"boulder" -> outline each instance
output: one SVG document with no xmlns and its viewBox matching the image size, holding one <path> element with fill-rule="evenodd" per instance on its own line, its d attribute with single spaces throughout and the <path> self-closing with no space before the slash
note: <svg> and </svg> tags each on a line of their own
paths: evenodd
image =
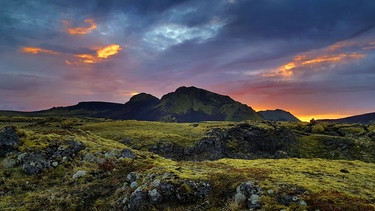
<svg viewBox="0 0 375 211">
<path fill-rule="evenodd" d="M 16 128 L 13 126 L 6 126 L 0 134 L 0 157 L 5 157 L 5 155 L 9 152 L 13 151 L 18 144 L 19 146 L 20 140 L 20 139 L 18 135 L 17 134 Z"/>
</svg>

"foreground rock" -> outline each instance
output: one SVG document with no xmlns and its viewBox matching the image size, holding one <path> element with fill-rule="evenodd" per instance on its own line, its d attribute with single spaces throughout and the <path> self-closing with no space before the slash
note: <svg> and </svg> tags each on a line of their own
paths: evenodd
<svg viewBox="0 0 375 211">
<path fill-rule="evenodd" d="M 71 140 L 63 143 L 55 142 L 51 143 L 45 150 L 41 151 L 35 151 L 28 153 L 19 154 L 18 159 L 22 166 L 23 171 L 28 174 L 34 174 L 41 173 L 46 170 L 53 167 L 58 167 L 59 163 L 73 158 L 77 156 L 79 151 L 83 150 L 86 147 L 82 143 Z"/>
<path fill-rule="evenodd" d="M 0 132 L 0 157 L 4 157 L 7 153 L 12 151 L 16 149 L 15 148 L 20 142 L 19 136 L 17 134 L 16 128 L 12 126 L 6 126 L 2 132 Z"/>
<path fill-rule="evenodd" d="M 154 209 L 163 210 L 172 204 L 185 206 L 192 205 L 194 210 L 204 210 L 208 204 L 205 202 L 210 192 L 210 183 L 203 181 L 198 181 L 179 179 L 175 174 L 167 173 L 161 175 L 149 174 L 145 176 L 139 175 L 134 172 L 128 173 L 128 175 L 125 183 L 123 189 L 125 193 L 118 201 L 117 206 L 123 210 L 133 211 L 150 210 Z M 142 185 L 138 185 L 139 182 Z"/>
</svg>

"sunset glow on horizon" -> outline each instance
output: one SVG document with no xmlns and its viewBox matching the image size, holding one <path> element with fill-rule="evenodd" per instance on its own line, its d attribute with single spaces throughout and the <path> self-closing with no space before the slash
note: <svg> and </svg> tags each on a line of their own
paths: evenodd
<svg viewBox="0 0 375 211">
<path fill-rule="evenodd" d="M 335 118 L 375 111 L 375 12 L 375 1 L 309 1 L 287 0 L 276 3 L 272 0 L 257 1 L 199 0 L 165 1 L 115 1 L 111 0 L 100 2 L 96 0 L 68 1 L 60 2 L 35 0 L 22 2 L 6 0 L 2 2 L 0 22 L 0 88 L 0 110 L 14 110 L 29 111 L 47 109 L 54 106 L 71 105 L 84 101 L 126 102 L 136 93 L 149 93 L 159 98 L 181 86 L 194 86 L 228 96 L 257 110 L 272 109 L 283 109 L 306 121 L 312 118 Z"/>
</svg>

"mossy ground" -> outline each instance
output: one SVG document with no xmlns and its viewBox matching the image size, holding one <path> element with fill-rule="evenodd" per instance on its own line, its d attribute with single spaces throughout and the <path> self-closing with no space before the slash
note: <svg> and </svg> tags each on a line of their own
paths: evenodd
<svg viewBox="0 0 375 211">
<path fill-rule="evenodd" d="M 262 187 L 265 193 L 260 200 L 264 210 L 304 210 L 375 210 L 375 165 L 373 159 L 369 154 L 373 153 L 375 125 L 344 124 L 344 125 L 321 123 L 314 125 L 307 123 L 277 123 L 293 129 L 300 143 L 301 154 L 305 158 L 243 160 L 235 159 L 224 159 L 203 162 L 183 161 L 179 162 L 164 158 L 144 150 L 151 145 L 160 141 L 186 146 L 194 144 L 212 128 L 224 128 L 234 126 L 234 122 L 209 122 L 180 124 L 172 123 L 129 121 L 118 121 L 99 119 L 75 118 L 4 117 L 0 117 L 0 126 L 15 125 L 21 139 L 21 145 L 17 148 L 21 152 L 45 149 L 51 141 L 63 141 L 74 140 L 83 143 L 86 147 L 78 157 L 37 175 L 26 175 L 19 166 L 8 168 L 3 167 L 3 157 L 0 163 L 0 210 L 81 210 L 89 208 L 93 210 L 106 210 L 115 209 L 116 202 L 121 194 L 121 188 L 129 172 L 134 171 L 146 174 L 153 174 L 173 173 L 177 178 L 209 181 L 213 190 L 209 198 L 213 210 L 226 209 L 231 211 L 242 208 L 232 202 L 235 189 L 241 182 L 254 181 Z M 295 204 L 283 205 L 276 197 L 265 192 L 272 190 L 279 195 L 291 193 L 296 187 L 305 190 L 301 197 L 307 202 L 308 207 Z M 337 140 L 344 140 L 354 144 L 355 148 L 353 152 L 349 151 L 350 161 L 344 156 L 346 151 L 336 149 L 338 157 L 330 153 L 323 141 L 337 137 Z M 131 147 L 139 150 L 132 150 L 138 158 L 132 160 L 127 158 L 119 159 L 104 157 L 105 153 Z M 95 154 L 104 158 L 105 162 L 101 164 L 87 162 L 82 159 L 86 153 Z M 79 170 L 85 170 L 89 173 L 84 178 L 74 179 L 71 176 Z M 247 122 L 267 129 L 268 124 L 261 122 Z"/>
</svg>

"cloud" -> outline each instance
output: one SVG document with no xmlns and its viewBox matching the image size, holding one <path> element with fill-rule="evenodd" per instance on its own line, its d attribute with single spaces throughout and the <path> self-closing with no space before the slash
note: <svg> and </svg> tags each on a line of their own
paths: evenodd
<svg viewBox="0 0 375 211">
<path fill-rule="evenodd" d="M 148 43 L 153 47 L 159 50 L 165 50 L 172 46 L 180 44 L 191 40 L 195 40 L 199 43 L 203 42 L 211 38 L 215 37 L 223 26 L 225 26 L 225 21 L 217 21 L 212 23 L 208 23 L 201 26 L 188 27 L 188 26 L 170 23 L 171 24 L 165 24 L 159 25 L 154 28 L 150 31 L 145 34 L 143 40 Z"/>
<path fill-rule="evenodd" d="M 292 60 L 267 73 L 262 74 L 262 76 L 269 77 L 280 77 L 289 78 L 293 77 L 297 74 L 301 75 L 302 74 L 308 71 L 313 71 L 329 69 L 333 66 L 337 69 L 336 65 L 340 65 L 352 62 L 362 58 L 366 57 L 366 53 L 359 50 L 368 48 L 362 46 L 371 46 L 371 42 L 370 45 L 366 43 L 365 44 L 354 41 L 342 41 L 334 44 L 323 49 L 304 53 L 294 56 Z M 349 47 L 349 49 L 345 49 Z M 360 53 L 357 52 L 360 51 Z"/>
<path fill-rule="evenodd" d="M 48 54 L 59 54 L 58 52 L 51 50 L 44 49 L 36 47 L 23 47 L 22 50 L 22 52 L 26 53 L 37 54 L 43 53 Z"/>
<path fill-rule="evenodd" d="M 88 25 L 87 27 L 72 27 L 72 26 L 71 22 L 64 20 L 63 21 L 64 25 L 69 28 L 67 28 L 67 32 L 72 35 L 84 35 L 89 33 L 98 27 L 93 19 L 87 19 L 82 22 L 89 24 Z"/>
<path fill-rule="evenodd" d="M 111 45 L 106 46 L 98 49 L 97 52 L 97 57 L 99 58 L 103 58 L 105 59 L 109 57 L 119 53 L 122 49 L 120 45 L 115 44 L 111 44 Z"/>
<path fill-rule="evenodd" d="M 108 58 L 113 56 L 119 53 L 122 49 L 123 48 L 119 45 L 115 44 L 110 44 L 110 45 L 102 47 L 96 48 L 91 48 L 96 51 L 95 54 L 78 54 L 72 55 L 78 60 L 69 61 L 71 60 L 65 60 L 65 63 L 69 65 L 76 64 L 76 65 L 83 64 L 92 64 L 97 63 L 108 60 Z"/>
<path fill-rule="evenodd" d="M 122 49 L 120 45 L 114 44 L 110 44 L 110 45 L 98 48 L 94 48 L 91 50 L 95 50 L 95 54 L 73 54 L 65 53 L 63 54 L 65 58 L 65 64 L 70 65 L 88 64 L 92 64 L 102 62 L 108 60 L 110 56 L 111 57 L 119 53 Z M 23 47 L 22 50 L 23 53 L 38 54 L 42 53 L 47 54 L 57 55 L 62 53 L 51 50 L 44 49 L 36 47 Z M 72 57 L 77 59 L 70 60 L 67 58 L 71 58 Z"/>
</svg>

